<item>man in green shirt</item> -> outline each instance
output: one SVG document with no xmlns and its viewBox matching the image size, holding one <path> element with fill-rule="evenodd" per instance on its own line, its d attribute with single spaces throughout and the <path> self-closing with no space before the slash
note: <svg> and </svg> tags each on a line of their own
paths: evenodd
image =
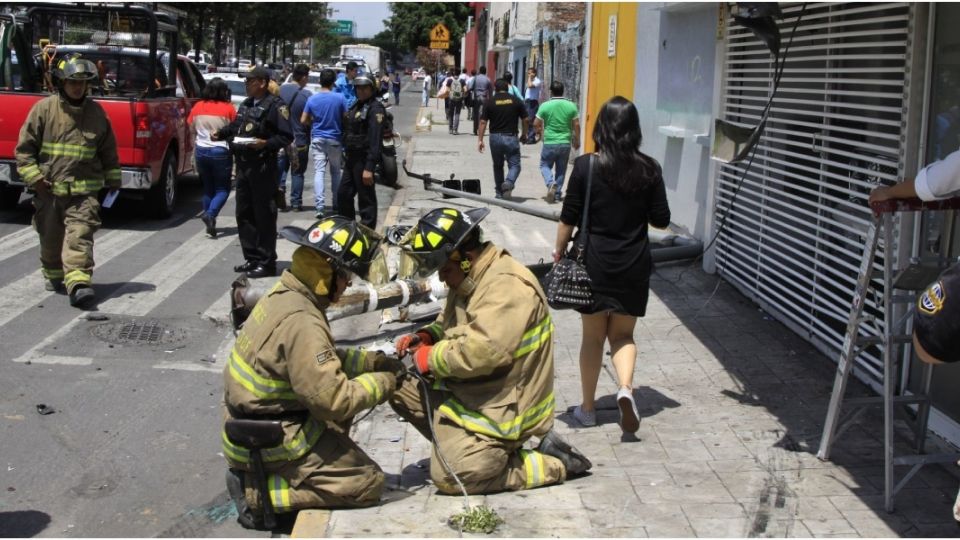
<svg viewBox="0 0 960 540">
<path fill-rule="evenodd" d="M 552 98 L 541 105 L 537 111 L 534 127 L 543 142 L 540 160 L 540 168 L 548 191 L 546 197 L 547 203 L 553 203 L 562 199 L 562 188 L 567 164 L 569 160 L 571 148 L 578 150 L 580 146 L 579 134 L 580 126 L 577 107 L 573 102 L 563 97 L 564 87 L 560 81 L 554 81 L 550 87 Z"/>
</svg>

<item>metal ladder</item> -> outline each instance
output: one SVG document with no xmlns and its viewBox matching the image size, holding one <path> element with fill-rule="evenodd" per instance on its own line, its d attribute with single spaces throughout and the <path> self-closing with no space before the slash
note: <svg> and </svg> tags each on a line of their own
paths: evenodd
<svg viewBox="0 0 960 540">
<path fill-rule="evenodd" d="M 828 461 L 833 442 L 872 405 L 882 405 L 884 421 L 884 499 L 886 512 L 894 512 L 894 496 L 925 464 L 951 462 L 960 458 L 960 453 L 924 455 L 924 447 L 930 409 L 929 391 L 932 379 L 932 365 L 922 362 L 922 392 L 916 395 L 906 391 L 906 373 L 902 373 L 904 383 L 897 388 L 898 372 L 903 372 L 902 359 L 906 350 L 912 351 L 911 318 L 918 291 L 922 290 L 938 276 L 944 265 L 930 266 L 912 265 L 894 274 L 893 265 L 893 214 L 900 211 L 930 211 L 960 209 L 960 198 L 934 202 L 922 202 L 917 199 L 901 201 L 885 201 L 871 206 L 876 216 L 868 231 L 856 289 L 851 308 L 817 457 Z M 881 396 L 844 399 L 847 382 L 858 356 L 864 349 L 874 345 L 883 346 L 883 390 Z M 878 335 L 860 335 L 867 322 L 875 322 L 872 317 L 864 317 L 863 311 L 874 275 L 873 268 L 881 238 L 886 251 L 881 272 L 884 321 Z M 894 425 L 896 404 L 911 411 L 910 405 L 917 406 L 912 426 L 915 438 L 915 454 L 894 455 Z M 910 471 L 895 485 L 895 465 L 912 465 Z M 897 303 L 912 306 L 896 321 L 894 309 Z M 841 423 L 841 407 L 850 410 Z"/>
</svg>

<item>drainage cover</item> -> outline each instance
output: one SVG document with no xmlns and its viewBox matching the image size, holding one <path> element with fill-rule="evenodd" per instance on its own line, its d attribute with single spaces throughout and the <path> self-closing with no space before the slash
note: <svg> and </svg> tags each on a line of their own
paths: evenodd
<svg viewBox="0 0 960 540">
<path fill-rule="evenodd" d="M 91 329 L 91 333 L 96 337 L 109 343 L 124 345 L 163 345 L 174 344 L 184 341 L 186 336 L 183 330 L 169 327 L 156 320 L 148 321 L 129 321 L 97 325 Z"/>
</svg>

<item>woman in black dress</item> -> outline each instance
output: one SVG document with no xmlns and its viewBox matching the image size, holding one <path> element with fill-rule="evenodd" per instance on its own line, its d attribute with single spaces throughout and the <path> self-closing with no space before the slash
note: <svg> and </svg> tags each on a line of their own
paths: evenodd
<svg viewBox="0 0 960 540">
<path fill-rule="evenodd" d="M 580 310 L 582 321 L 582 339 L 579 359 L 583 402 L 574 408 L 573 415 L 583 426 L 595 425 L 595 393 L 601 367 L 604 341 L 608 341 L 619 384 L 617 403 L 620 410 L 620 425 L 624 432 L 634 433 L 639 429 L 640 419 L 632 394 L 632 378 L 637 354 L 633 334 L 637 319 L 645 314 L 652 263 L 648 238 L 648 226 L 665 227 L 669 224 L 670 214 L 660 167 L 657 161 L 639 151 L 642 137 L 637 108 L 628 100 L 617 95 L 601 107 L 592 136 L 598 152 L 576 158 L 558 227 L 554 260 L 559 261 L 580 222 L 587 190 L 589 167 L 593 168 L 587 229 L 576 234 L 587 234 L 586 269 L 591 278 L 594 297 L 594 304 Z"/>
</svg>

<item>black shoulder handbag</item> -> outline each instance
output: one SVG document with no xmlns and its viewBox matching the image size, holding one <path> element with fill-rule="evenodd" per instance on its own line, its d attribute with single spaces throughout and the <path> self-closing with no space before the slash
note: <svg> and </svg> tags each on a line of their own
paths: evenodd
<svg viewBox="0 0 960 540">
<path fill-rule="evenodd" d="M 586 251 L 588 232 L 588 219 L 593 168 L 593 156 L 589 157 L 586 195 L 581 222 L 573 248 L 560 259 L 544 277 L 545 293 L 549 306 L 557 310 L 581 308 L 592 304 L 593 298 L 591 281 L 583 261 Z"/>
</svg>

